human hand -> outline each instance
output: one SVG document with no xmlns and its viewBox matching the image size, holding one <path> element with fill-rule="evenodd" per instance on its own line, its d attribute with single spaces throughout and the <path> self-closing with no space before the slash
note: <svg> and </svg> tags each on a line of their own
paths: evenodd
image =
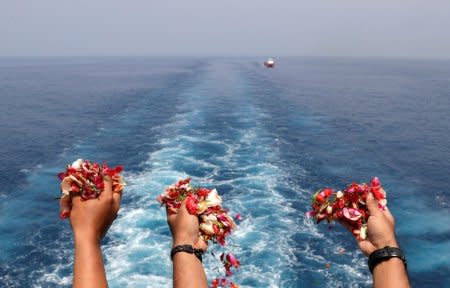
<svg viewBox="0 0 450 288">
<path fill-rule="evenodd" d="M 74 234 L 74 238 L 76 242 L 81 241 L 90 241 L 93 243 L 99 243 L 104 236 L 116 217 L 120 207 L 121 193 L 112 193 L 112 181 L 110 176 L 104 176 L 104 190 L 97 199 L 83 200 L 78 196 L 65 197 L 60 200 L 60 214 L 63 219 L 64 215 L 70 215 L 70 220 Z"/>
<path fill-rule="evenodd" d="M 185 204 L 186 200 L 184 200 L 178 210 L 178 213 L 170 215 L 167 212 L 167 220 L 172 234 L 173 242 L 173 246 L 188 244 L 192 245 L 195 249 L 201 249 L 206 252 L 207 248 L 207 243 L 200 238 L 199 233 L 199 221 L 197 216 L 189 214 Z"/>
<path fill-rule="evenodd" d="M 167 219 L 173 238 L 173 246 L 190 244 L 194 249 L 200 249 L 206 252 L 207 248 L 207 244 L 199 235 L 199 221 L 198 216 L 189 213 L 186 207 L 186 200 L 184 200 L 181 205 L 176 214 L 170 214 L 167 209 Z M 185 253 L 177 253 L 173 260 L 173 288 L 189 288 L 208 287 L 207 279 L 201 261 L 198 261 L 197 258 Z"/>
<path fill-rule="evenodd" d="M 398 245 L 395 236 L 395 225 L 394 218 L 387 207 L 382 211 L 378 206 L 378 201 L 374 198 L 372 194 L 370 193 L 367 198 L 366 203 L 370 215 L 368 219 L 367 226 L 367 237 L 365 240 L 357 239 L 359 247 L 364 254 L 368 256 L 373 252 L 378 249 L 383 248 L 387 246 L 394 247 L 398 247 Z M 351 231 L 351 228 L 344 223 L 340 223 L 342 224 Z"/>
</svg>

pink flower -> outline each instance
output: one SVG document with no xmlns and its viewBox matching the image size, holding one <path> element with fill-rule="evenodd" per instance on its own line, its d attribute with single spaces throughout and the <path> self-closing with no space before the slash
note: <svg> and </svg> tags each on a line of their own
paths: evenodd
<svg viewBox="0 0 450 288">
<path fill-rule="evenodd" d="M 373 177 L 371 181 L 371 185 L 374 186 L 380 186 L 381 183 L 378 177 Z"/>
<path fill-rule="evenodd" d="M 356 221 L 360 219 L 362 215 L 357 209 L 344 207 L 343 210 L 343 216 L 349 220 L 354 221 Z"/>
<path fill-rule="evenodd" d="M 229 252 L 226 256 L 226 259 L 233 267 L 238 268 L 239 268 L 240 264 L 241 263 L 237 260 L 235 256 L 230 253 Z"/>
<path fill-rule="evenodd" d="M 311 210 L 305 213 L 305 214 L 307 218 L 311 218 L 315 216 L 316 214 L 317 213 L 313 210 Z"/>
</svg>

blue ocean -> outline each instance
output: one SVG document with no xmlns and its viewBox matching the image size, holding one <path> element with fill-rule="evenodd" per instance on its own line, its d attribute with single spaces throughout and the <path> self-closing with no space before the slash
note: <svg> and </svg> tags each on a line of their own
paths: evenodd
<svg viewBox="0 0 450 288">
<path fill-rule="evenodd" d="M 242 266 L 232 279 L 244 287 L 371 287 L 371 276 L 364 256 L 360 253 L 352 236 L 341 227 L 322 223 L 318 226 L 305 216 L 310 207 L 312 193 L 323 186 L 341 188 L 353 181 L 367 181 L 373 176 L 379 177 L 387 191 L 390 208 L 396 219 L 398 241 L 407 255 L 409 275 L 414 287 L 443 287 L 450 283 L 450 200 L 449 188 L 450 160 L 450 61 L 287 57 L 278 59 L 275 69 L 264 68 L 259 58 L 195 58 L 108 57 L 102 58 L 0 58 L 0 287 L 70 287 L 72 279 L 73 245 L 70 224 L 58 218 L 59 183 L 56 174 L 68 164 L 79 158 L 124 165 L 126 184 L 120 213 L 102 244 L 110 287 L 171 287 L 170 235 L 164 211 L 155 200 L 165 187 L 183 177 L 192 176 L 194 184 L 217 188 L 232 214 L 241 213 L 242 219 L 230 240 L 229 249 L 240 259 Z M 210 280 L 223 274 L 212 254 L 205 256 L 206 272 Z M 222 248 L 213 247 L 216 256 Z"/>
</svg>

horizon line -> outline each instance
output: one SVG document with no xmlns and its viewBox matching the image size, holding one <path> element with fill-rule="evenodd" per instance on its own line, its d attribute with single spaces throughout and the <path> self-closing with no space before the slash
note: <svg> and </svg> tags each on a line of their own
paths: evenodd
<svg viewBox="0 0 450 288">
<path fill-rule="evenodd" d="M 277 57 L 275 53 L 269 53 L 265 54 L 261 53 L 251 54 L 246 53 L 238 54 L 229 54 L 225 53 L 221 54 L 215 53 L 193 53 L 187 54 L 163 53 L 141 54 L 121 54 L 78 54 L 41 55 L 0 55 L 0 59 L 50 59 L 73 58 L 158 58 L 171 58 L 169 57 L 178 58 L 261 58 L 265 59 L 269 57 L 276 58 L 321 58 L 344 59 L 357 59 L 402 60 L 441 60 L 446 61 L 450 60 L 450 57 L 442 56 L 405 56 L 391 55 L 387 56 L 375 55 L 319 55 L 305 54 L 283 53 L 279 53 Z"/>
</svg>

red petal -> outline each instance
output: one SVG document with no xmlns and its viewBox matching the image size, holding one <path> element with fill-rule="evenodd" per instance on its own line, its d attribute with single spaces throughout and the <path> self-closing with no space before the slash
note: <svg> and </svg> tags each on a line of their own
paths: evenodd
<svg viewBox="0 0 450 288">
<path fill-rule="evenodd" d="M 61 211 L 59 215 L 60 219 L 67 219 L 70 215 L 70 211 L 64 210 L 66 211 Z"/>
<path fill-rule="evenodd" d="M 57 175 L 57 177 L 60 178 L 58 179 L 62 181 L 67 175 L 65 172 L 62 172 Z"/>
</svg>

